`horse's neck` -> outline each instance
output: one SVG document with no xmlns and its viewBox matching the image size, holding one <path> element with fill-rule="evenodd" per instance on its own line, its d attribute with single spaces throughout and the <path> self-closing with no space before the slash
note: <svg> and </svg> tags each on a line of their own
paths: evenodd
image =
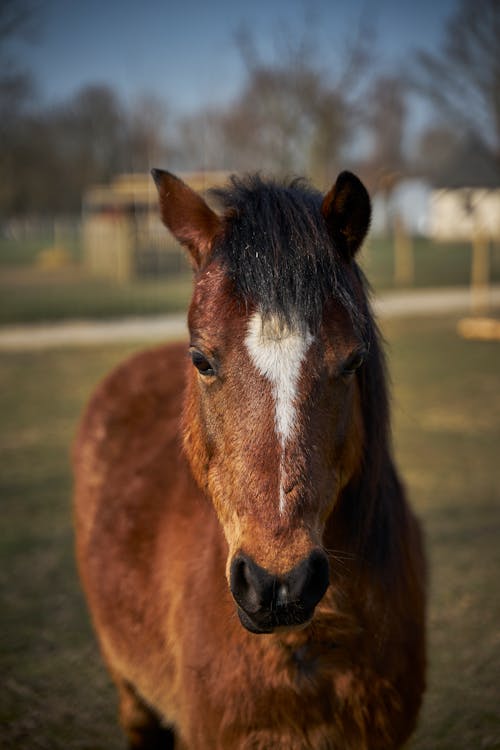
<svg viewBox="0 0 500 750">
<path fill-rule="evenodd" d="M 326 548 L 344 552 L 362 565 L 364 560 L 371 564 L 377 564 L 385 559 L 392 544 L 391 536 L 397 519 L 404 514 L 406 505 L 404 491 L 389 452 L 384 450 L 376 467 L 367 461 L 360 475 L 352 480 L 343 490 L 332 513 L 327 521 L 325 529 L 324 542 Z"/>
</svg>

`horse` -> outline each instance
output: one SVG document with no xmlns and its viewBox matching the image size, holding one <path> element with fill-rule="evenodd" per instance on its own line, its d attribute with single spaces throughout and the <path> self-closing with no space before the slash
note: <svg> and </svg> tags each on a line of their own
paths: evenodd
<svg viewBox="0 0 500 750">
<path fill-rule="evenodd" d="M 118 692 L 120 721 L 130 748 L 193 750 L 388 750 L 400 748 L 415 729 L 425 685 L 426 564 L 421 528 L 408 502 L 392 456 L 387 378 L 381 338 L 371 310 L 368 285 L 355 257 L 371 224 L 371 200 L 360 179 L 344 171 L 324 196 L 302 179 L 284 182 L 257 175 L 236 176 L 204 197 L 168 171 L 153 170 L 162 221 L 186 250 L 193 269 L 193 292 L 188 314 L 189 344 L 176 342 L 141 352 L 116 368 L 97 389 L 83 417 L 74 446 L 76 550 L 79 571 L 102 656 Z"/>
</svg>

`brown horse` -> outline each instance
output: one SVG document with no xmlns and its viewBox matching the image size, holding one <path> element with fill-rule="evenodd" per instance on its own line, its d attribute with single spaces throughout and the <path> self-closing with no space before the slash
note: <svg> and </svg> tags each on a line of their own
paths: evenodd
<svg viewBox="0 0 500 750">
<path fill-rule="evenodd" d="M 190 347 L 176 343 L 137 355 L 114 371 L 96 391 L 83 421 L 75 449 L 77 550 L 79 567 L 102 652 L 119 693 L 121 721 L 132 748 L 182 748 L 192 750 L 387 750 L 400 747 L 414 728 L 424 687 L 425 649 L 425 569 L 419 527 L 408 506 L 391 457 L 386 379 L 377 330 L 368 304 L 364 281 L 354 257 L 369 227 L 371 209 L 367 191 L 355 176 L 344 171 L 324 198 L 299 180 L 286 186 L 249 176 L 213 193 L 219 213 L 175 176 L 155 169 L 163 221 L 188 250 L 194 270 L 194 290 L 189 312 Z"/>
</svg>

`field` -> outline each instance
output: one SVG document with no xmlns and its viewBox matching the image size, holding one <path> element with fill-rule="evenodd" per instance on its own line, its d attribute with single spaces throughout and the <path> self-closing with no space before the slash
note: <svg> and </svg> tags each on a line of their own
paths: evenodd
<svg viewBox="0 0 500 750">
<path fill-rule="evenodd" d="M 397 456 L 415 507 L 425 526 L 431 572 L 429 625 L 430 647 L 429 685 L 418 731 L 410 746 L 411 750 L 500 750 L 500 465 L 500 345 L 492 343 L 465 342 L 456 336 L 454 318 L 387 321 L 384 325 L 393 382 L 394 441 Z M 96 381 L 131 351 L 132 347 L 53 350 L 0 355 L 0 425 L 2 524 L 0 535 L 1 639 L 0 746 L 6 750 L 113 750 L 124 745 L 115 719 L 115 696 L 100 662 L 76 576 L 73 558 L 68 454 L 78 416 Z"/>
<path fill-rule="evenodd" d="M 107 280 L 93 278 L 87 275 L 81 265 L 81 252 L 74 236 L 68 237 L 67 264 L 57 267 L 39 265 L 40 253 L 51 246 L 48 238 L 44 236 L 31 242 L 0 239 L 0 325 L 4 324 L 52 321 L 70 318 L 115 318 L 127 315 L 162 314 L 184 309 L 189 296 L 191 276 L 186 263 L 179 258 L 178 268 L 185 269 L 176 275 L 143 277 L 123 284 Z M 423 238 L 413 239 L 415 270 L 413 287 L 469 285 L 472 248 L 467 243 L 435 244 Z M 362 251 L 361 263 L 376 291 L 394 288 L 394 256 L 391 240 L 373 237 Z M 490 247 L 490 278 L 493 283 L 500 283 L 500 243 Z"/>
<path fill-rule="evenodd" d="M 191 274 L 155 279 L 139 280 L 124 284 L 89 278 L 78 269 L 41 272 L 33 268 L 21 269 L 17 268 L 0 271 L 0 324 L 29 323 L 46 321 L 54 322 L 66 319 L 109 319 L 130 316 L 165 314 L 185 309 L 192 286 Z"/>
</svg>

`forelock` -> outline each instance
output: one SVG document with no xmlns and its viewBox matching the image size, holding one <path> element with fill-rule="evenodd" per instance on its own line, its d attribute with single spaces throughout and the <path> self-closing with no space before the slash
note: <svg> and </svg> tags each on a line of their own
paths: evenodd
<svg viewBox="0 0 500 750">
<path fill-rule="evenodd" d="M 237 291 L 246 303 L 256 304 L 263 316 L 276 315 L 286 325 L 295 324 L 298 320 L 312 332 L 319 328 L 325 303 L 329 300 L 337 300 L 346 308 L 356 328 L 362 331 L 364 327 L 364 313 L 359 309 L 345 263 L 333 243 L 321 214 L 322 196 L 301 179 L 285 184 L 262 180 L 258 174 L 241 179 L 233 176 L 228 187 L 211 190 L 211 194 L 223 209 L 225 229 L 224 234 L 214 248 L 214 256 L 221 260 Z"/>
</svg>

